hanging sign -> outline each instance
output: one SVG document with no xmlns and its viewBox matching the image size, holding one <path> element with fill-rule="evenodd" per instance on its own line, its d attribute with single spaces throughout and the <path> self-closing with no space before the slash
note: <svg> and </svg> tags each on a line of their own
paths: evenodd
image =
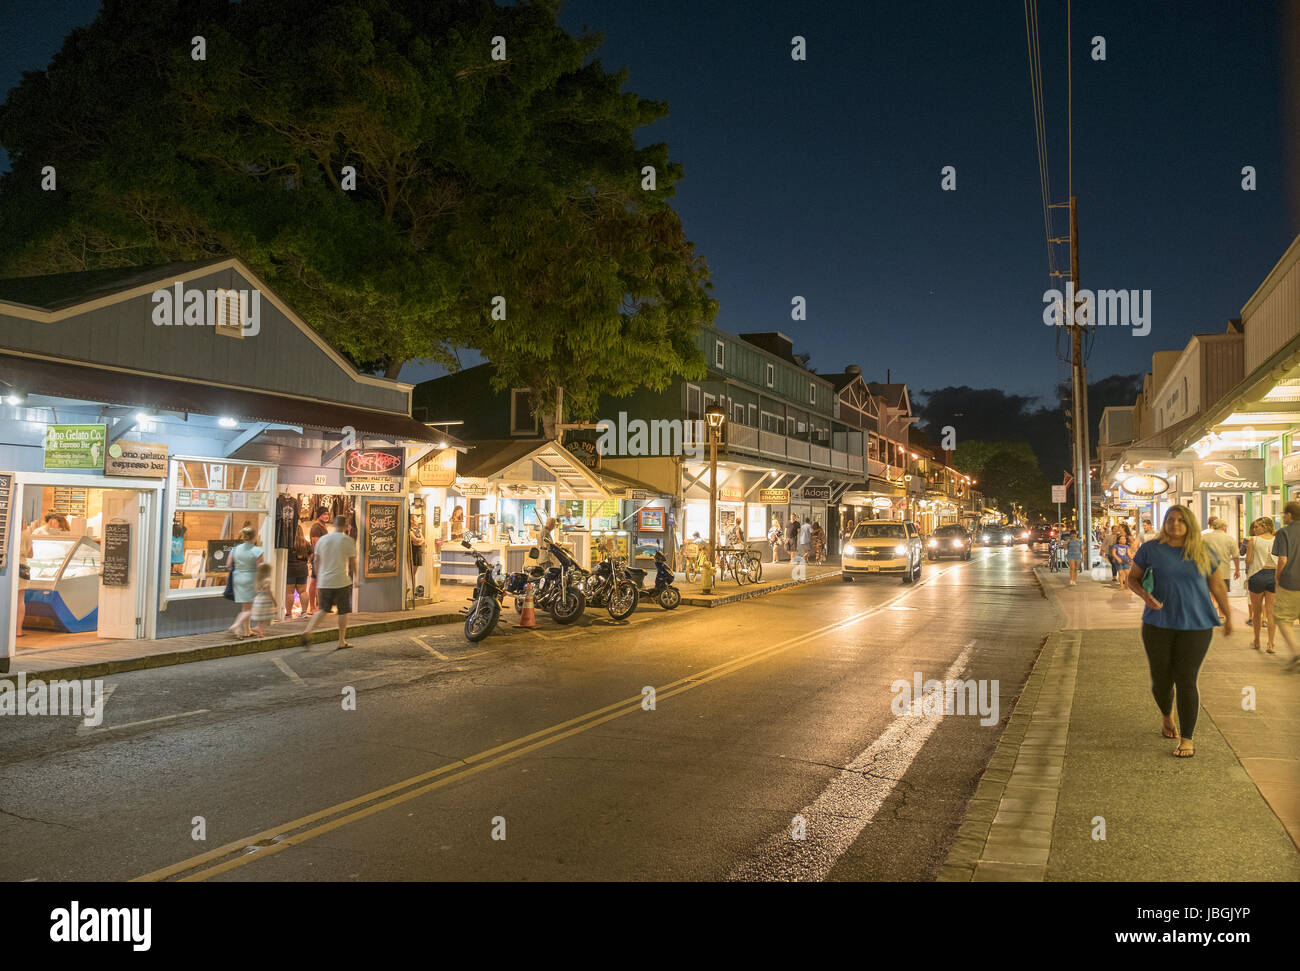
<svg viewBox="0 0 1300 971">
<path fill-rule="evenodd" d="M 106 439 L 106 424 L 82 425 L 53 425 L 46 425 L 44 452 L 44 469 L 102 470 L 104 466 Z"/>
<path fill-rule="evenodd" d="M 158 478 L 166 478 L 168 469 L 168 450 L 166 444 L 125 441 L 119 441 L 108 445 L 104 465 L 105 475 Z"/>
<path fill-rule="evenodd" d="M 802 498 L 805 500 L 829 500 L 831 492 L 830 486 L 805 486 L 802 490 Z"/>
<path fill-rule="evenodd" d="M 420 486 L 435 488 L 452 486 L 455 482 L 457 466 L 457 450 L 449 447 L 438 451 L 428 456 L 418 465 L 417 480 Z"/>
<path fill-rule="evenodd" d="M 758 496 L 758 504 L 781 505 L 789 504 L 790 500 L 790 489 L 771 488 L 769 489 L 760 489 Z"/>
<path fill-rule="evenodd" d="M 1166 493 L 1169 489 L 1168 480 L 1161 476 L 1145 474 L 1134 474 L 1126 477 L 1120 482 L 1122 491 L 1126 494 L 1125 498 L 1149 499 Z"/>
<path fill-rule="evenodd" d="M 386 477 L 400 478 L 403 474 L 405 458 L 404 448 L 373 448 L 371 449 L 351 449 L 345 452 L 343 468 L 345 478 L 359 477 L 363 478 Z"/>
<path fill-rule="evenodd" d="M 1282 473 L 1283 481 L 1289 483 L 1300 482 L 1300 452 L 1296 452 L 1282 457 Z"/>
<path fill-rule="evenodd" d="M 1193 491 L 1246 491 L 1259 490 L 1264 487 L 1265 463 L 1263 459 L 1233 459 L 1221 461 L 1198 461 L 1194 463 L 1194 478 Z"/>
<path fill-rule="evenodd" d="M 650 493 L 646 490 L 630 488 L 626 490 L 624 498 L 628 501 L 633 502 L 638 502 L 650 500 Z"/>
<path fill-rule="evenodd" d="M 488 489 L 486 483 L 479 483 L 462 480 L 457 480 L 455 488 L 464 498 L 481 498 L 486 496 Z"/>
<path fill-rule="evenodd" d="M 718 498 L 723 501 L 740 502 L 744 500 L 744 494 L 741 486 L 721 486 L 718 491 Z"/>
<path fill-rule="evenodd" d="M 402 480 L 387 478 L 351 478 L 346 481 L 345 491 L 350 494 L 372 494 L 395 495 L 402 493 Z"/>
</svg>

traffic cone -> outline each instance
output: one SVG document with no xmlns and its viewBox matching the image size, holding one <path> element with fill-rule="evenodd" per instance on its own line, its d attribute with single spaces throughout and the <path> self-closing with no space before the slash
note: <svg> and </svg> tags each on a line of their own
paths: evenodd
<svg viewBox="0 0 1300 971">
<path fill-rule="evenodd" d="M 532 629 L 537 627 L 535 616 L 533 590 L 533 584 L 529 583 L 525 587 L 524 602 L 518 627 Z"/>
</svg>

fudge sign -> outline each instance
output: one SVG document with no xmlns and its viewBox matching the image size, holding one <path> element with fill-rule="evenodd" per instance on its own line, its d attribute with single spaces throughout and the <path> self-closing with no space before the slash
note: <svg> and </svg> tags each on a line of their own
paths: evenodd
<svg viewBox="0 0 1300 971">
<path fill-rule="evenodd" d="M 357 449 L 349 450 L 345 453 L 344 472 L 346 478 L 369 477 L 401 477 L 404 469 L 404 450 L 399 448 L 383 448 L 381 449 Z"/>
</svg>

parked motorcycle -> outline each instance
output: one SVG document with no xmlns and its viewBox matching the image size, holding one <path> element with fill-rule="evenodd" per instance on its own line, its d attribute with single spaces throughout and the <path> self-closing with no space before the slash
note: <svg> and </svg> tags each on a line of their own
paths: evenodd
<svg viewBox="0 0 1300 971">
<path fill-rule="evenodd" d="M 654 558 L 656 569 L 656 575 L 653 589 L 646 591 L 666 610 L 673 610 L 680 604 L 681 594 L 674 584 L 675 576 L 668 564 L 665 555 L 660 551 L 656 551 Z M 629 571 L 642 576 L 637 579 L 639 588 L 642 584 L 646 571 L 642 570 Z"/>
<path fill-rule="evenodd" d="M 524 586 L 531 581 L 534 585 L 534 603 L 537 608 L 548 610 L 558 624 L 569 624 L 577 620 L 585 610 L 587 603 L 583 588 L 587 573 L 559 547 L 552 545 L 550 549 L 559 566 L 547 568 L 534 565 L 510 576 L 507 581 L 508 591 L 516 597 L 515 604 L 517 610 L 522 611 Z M 528 554 L 530 558 L 537 559 L 540 551 L 535 547 Z"/>
<path fill-rule="evenodd" d="M 473 603 L 465 619 L 465 636 L 471 643 L 477 643 L 491 634 L 500 617 L 502 601 L 506 592 L 505 581 L 500 572 L 500 566 L 493 567 L 481 553 L 474 550 L 468 541 L 462 541 L 461 545 L 473 554 L 479 572 L 472 598 Z"/>
<path fill-rule="evenodd" d="M 610 556 L 605 559 L 585 578 L 582 588 L 590 606 L 605 606 L 612 619 L 620 621 L 625 619 L 635 611 L 640 599 L 640 583 L 628 575 L 637 571 L 628 570 L 620 557 Z"/>
</svg>

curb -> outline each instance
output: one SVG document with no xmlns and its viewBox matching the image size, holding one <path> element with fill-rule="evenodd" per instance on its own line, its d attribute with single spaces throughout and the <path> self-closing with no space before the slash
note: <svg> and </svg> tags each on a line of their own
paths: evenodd
<svg viewBox="0 0 1300 971">
<path fill-rule="evenodd" d="M 138 670 L 178 665 L 222 658 L 268 652 L 301 645 L 301 632 L 258 639 L 229 641 L 188 650 L 101 662 L 42 671 L 34 676 L 42 680 L 98 678 Z M 349 626 L 348 635 L 364 636 L 391 631 L 461 622 L 463 617 L 459 612 L 363 623 Z M 337 628 L 314 631 L 310 637 L 309 645 L 337 639 Z M 0 675 L 0 683 L 9 682 L 15 685 L 19 671 Z"/>
<path fill-rule="evenodd" d="M 986 845 L 992 825 L 1026 736 L 1031 717 L 1038 702 L 1051 660 L 1062 637 L 1062 632 L 1057 630 L 1047 636 L 1035 659 L 1034 665 L 993 754 L 981 775 L 974 794 L 969 801 L 947 857 L 936 879 L 940 882 L 971 882 Z"/>
<path fill-rule="evenodd" d="M 746 591 L 724 596 L 707 597 L 699 596 L 682 596 L 681 604 L 702 607 L 715 607 L 765 595 L 793 587 L 840 577 L 842 573 L 837 570 L 825 574 L 800 580 L 791 580 L 761 588 L 756 587 Z"/>
</svg>

